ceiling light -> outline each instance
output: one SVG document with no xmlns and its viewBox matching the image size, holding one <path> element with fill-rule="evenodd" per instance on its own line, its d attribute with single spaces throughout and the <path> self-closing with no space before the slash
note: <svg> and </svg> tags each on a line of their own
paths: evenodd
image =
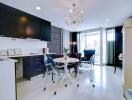
<svg viewBox="0 0 132 100">
<path fill-rule="evenodd" d="M 106 21 L 110 21 L 110 19 L 108 18 L 106 18 Z"/>
<path fill-rule="evenodd" d="M 69 12 L 72 13 L 72 9 L 70 9 Z"/>
<path fill-rule="evenodd" d="M 81 14 L 83 14 L 83 11 L 81 11 Z"/>
<path fill-rule="evenodd" d="M 83 16 L 84 12 L 78 7 L 76 3 L 74 3 L 73 2 L 72 7 L 69 11 L 70 12 L 66 14 L 65 19 L 66 24 L 69 25 L 76 26 L 82 23 L 83 21 Z"/>
<path fill-rule="evenodd" d="M 36 8 L 36 10 L 40 10 L 41 9 L 38 5 Z"/>
</svg>

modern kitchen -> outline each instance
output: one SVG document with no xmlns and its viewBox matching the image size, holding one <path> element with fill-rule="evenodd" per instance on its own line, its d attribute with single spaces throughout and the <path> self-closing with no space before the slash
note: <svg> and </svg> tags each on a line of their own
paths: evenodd
<svg viewBox="0 0 132 100">
<path fill-rule="evenodd" d="M 132 66 L 131 68 L 132 63 L 131 59 L 132 55 L 132 49 L 131 45 L 132 41 L 131 36 L 132 38 L 132 1 L 130 0 L 59 0 L 0 0 L 0 100 L 132 100 L 132 80 L 131 76 Z"/>
<path fill-rule="evenodd" d="M 51 29 L 51 23 L 42 19 L 26 13 L 16 9 L 12 7 L 10 7 L 4 4 L 0 3 L 0 29 L 0 39 L 0 67 L 2 67 L 2 70 L 0 70 L 1 75 L 0 76 L 0 82 L 2 82 L 0 86 L 1 87 L 0 92 L 0 96 L 1 98 L 1 95 L 3 100 L 16 100 L 17 96 L 16 94 L 17 86 L 17 80 L 19 80 L 23 78 L 30 80 L 31 77 L 36 76 L 43 73 L 44 69 L 43 60 L 44 62 L 43 53 L 44 49 L 46 54 L 46 51 L 48 54 L 47 41 L 50 41 Z M 7 93 L 10 96 L 6 96 Z"/>
</svg>

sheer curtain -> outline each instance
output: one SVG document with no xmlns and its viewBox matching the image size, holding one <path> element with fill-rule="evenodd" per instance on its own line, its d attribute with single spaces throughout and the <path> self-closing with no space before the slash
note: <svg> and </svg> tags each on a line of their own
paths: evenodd
<svg viewBox="0 0 132 100">
<path fill-rule="evenodd" d="M 85 43 L 86 39 L 85 32 L 80 33 L 82 34 L 79 33 L 77 36 L 77 40 L 78 48 L 78 52 L 82 54 L 83 57 L 83 50 L 84 50 L 86 46 L 86 41 Z"/>
<path fill-rule="evenodd" d="M 107 65 L 114 65 L 115 61 L 115 29 L 113 28 L 109 29 L 106 30 L 107 36 Z"/>
</svg>

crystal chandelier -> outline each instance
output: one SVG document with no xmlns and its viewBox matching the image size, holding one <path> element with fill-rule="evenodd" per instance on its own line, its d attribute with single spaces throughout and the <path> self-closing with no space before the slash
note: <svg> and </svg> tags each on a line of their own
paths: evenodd
<svg viewBox="0 0 132 100">
<path fill-rule="evenodd" d="M 65 21 L 67 25 L 74 25 L 75 26 L 81 24 L 83 21 L 83 11 L 78 8 L 77 7 L 76 3 L 74 3 L 73 2 L 72 7 L 69 11 L 69 12 L 65 17 Z"/>
</svg>

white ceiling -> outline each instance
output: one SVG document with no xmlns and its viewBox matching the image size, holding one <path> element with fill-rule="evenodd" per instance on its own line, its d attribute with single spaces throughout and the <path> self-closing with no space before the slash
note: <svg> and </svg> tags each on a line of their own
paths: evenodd
<svg viewBox="0 0 132 100">
<path fill-rule="evenodd" d="M 81 31 L 95 28 L 104 27 L 110 27 L 122 25 L 126 18 L 132 15 L 132 0 L 1 0 L 0 1 L 1 2 L 11 6 L 19 9 L 37 16 L 47 20 L 50 21 L 51 21 L 52 25 L 65 29 L 71 31 Z M 72 1 L 76 1 L 81 9 L 84 11 L 84 19 L 83 23 L 79 26 L 75 28 L 72 27 L 65 24 L 65 14 L 68 13 L 69 10 L 72 5 Z M 41 8 L 38 12 L 35 8 L 36 6 L 40 6 Z M 106 21 L 109 17 L 110 21 Z"/>
</svg>

